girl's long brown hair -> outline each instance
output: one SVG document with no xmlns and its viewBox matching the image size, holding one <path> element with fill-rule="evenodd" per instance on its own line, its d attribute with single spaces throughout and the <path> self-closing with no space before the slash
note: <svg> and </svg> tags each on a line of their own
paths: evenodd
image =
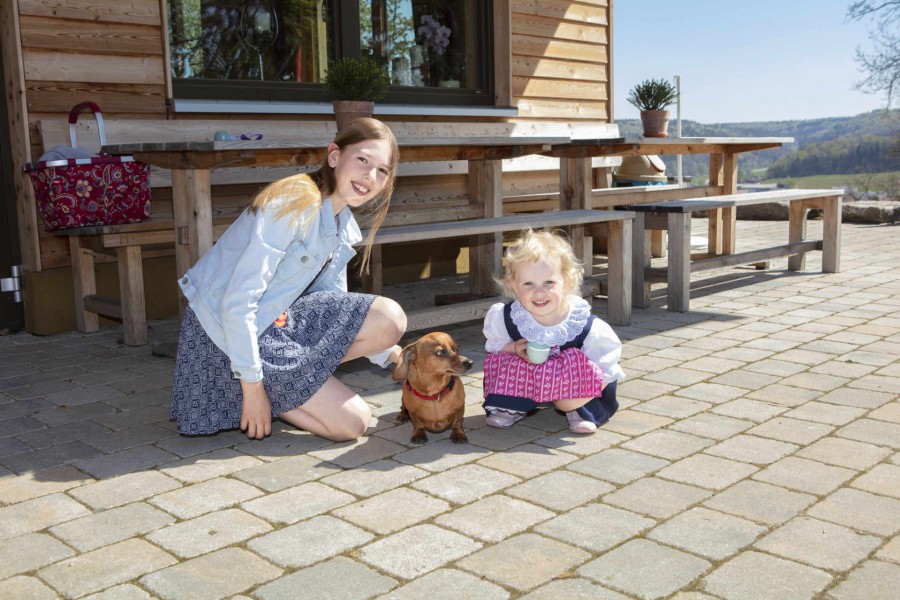
<svg viewBox="0 0 900 600">
<path fill-rule="evenodd" d="M 360 266 L 360 273 L 367 272 L 375 234 L 385 219 L 394 187 L 399 150 L 397 142 L 391 130 L 381 121 L 371 118 L 357 118 L 336 135 L 333 142 L 342 151 L 351 145 L 370 140 L 387 140 L 391 148 L 391 158 L 390 171 L 382 192 L 364 205 L 360 212 L 371 225 Z M 328 162 L 327 153 L 318 170 L 310 174 L 298 174 L 281 179 L 267 186 L 252 201 L 250 208 L 254 213 L 276 199 L 287 197 L 292 199 L 276 214 L 276 218 L 286 217 L 299 221 L 309 208 L 321 206 L 322 197 L 329 197 L 335 192 L 337 184 L 334 169 Z M 307 227 L 307 223 L 300 223 L 301 227 Z"/>
</svg>

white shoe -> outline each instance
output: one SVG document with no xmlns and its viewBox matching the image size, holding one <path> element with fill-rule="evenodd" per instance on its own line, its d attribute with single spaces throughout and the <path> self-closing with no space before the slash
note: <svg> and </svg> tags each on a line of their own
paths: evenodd
<svg viewBox="0 0 900 600">
<path fill-rule="evenodd" d="M 517 411 L 509 411 L 502 409 L 495 409 L 487 418 L 486 422 L 488 426 L 499 428 L 506 428 L 510 427 L 519 421 L 525 418 L 526 413 Z"/>
<path fill-rule="evenodd" d="M 566 415 L 570 431 L 575 433 L 588 434 L 594 433 L 598 427 L 592 421 L 585 420 L 575 411 L 566 412 Z"/>
</svg>

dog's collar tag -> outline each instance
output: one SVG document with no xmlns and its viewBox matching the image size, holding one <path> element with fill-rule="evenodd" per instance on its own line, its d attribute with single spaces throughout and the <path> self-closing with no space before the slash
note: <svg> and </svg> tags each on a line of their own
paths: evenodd
<svg viewBox="0 0 900 600">
<path fill-rule="evenodd" d="M 436 394 L 432 395 L 425 395 L 416 390 L 407 380 L 406 382 L 406 386 L 414 395 L 423 400 L 436 401 L 440 400 L 444 396 L 448 394 L 453 389 L 454 379 L 452 376 L 447 386 Z"/>
</svg>

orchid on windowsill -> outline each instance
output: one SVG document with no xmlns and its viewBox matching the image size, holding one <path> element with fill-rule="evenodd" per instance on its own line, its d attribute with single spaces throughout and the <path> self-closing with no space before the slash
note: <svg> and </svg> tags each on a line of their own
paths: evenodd
<svg viewBox="0 0 900 600">
<path fill-rule="evenodd" d="M 449 72 L 449 63 L 450 57 L 447 51 L 450 44 L 451 30 L 434 19 L 431 14 L 421 16 L 421 25 L 417 31 L 422 40 L 427 56 L 427 61 L 430 67 L 426 76 L 431 86 L 438 86 L 444 78 L 445 71 Z"/>
</svg>

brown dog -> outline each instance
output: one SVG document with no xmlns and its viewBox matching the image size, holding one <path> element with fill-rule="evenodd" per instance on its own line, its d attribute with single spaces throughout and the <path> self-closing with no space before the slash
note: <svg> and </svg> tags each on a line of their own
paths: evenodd
<svg viewBox="0 0 900 600">
<path fill-rule="evenodd" d="M 452 427 L 451 442 L 464 444 L 468 441 L 462 427 L 465 407 L 465 394 L 462 383 L 458 376 L 467 372 L 473 367 L 473 361 L 460 354 L 458 346 L 450 335 L 442 332 L 435 332 L 426 335 L 402 349 L 400 360 L 392 374 L 394 380 L 405 380 L 402 389 L 402 407 L 397 420 L 402 423 L 411 420 L 413 427 L 411 443 L 420 444 L 427 442 L 426 430 L 433 433 L 440 433 Z"/>
</svg>

